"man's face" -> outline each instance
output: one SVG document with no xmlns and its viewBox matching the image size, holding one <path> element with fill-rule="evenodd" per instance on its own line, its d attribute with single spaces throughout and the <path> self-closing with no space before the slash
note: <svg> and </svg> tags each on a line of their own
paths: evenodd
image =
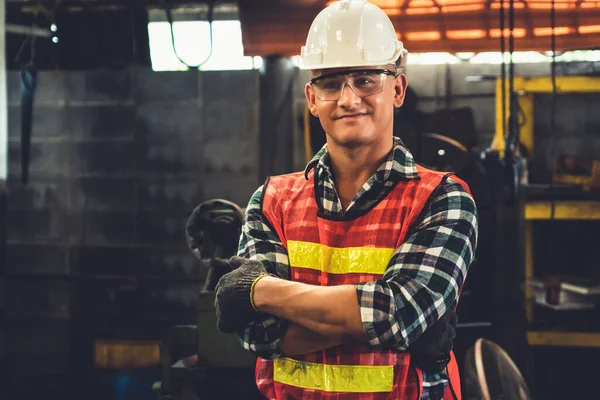
<svg viewBox="0 0 600 400">
<path fill-rule="evenodd" d="M 313 73 L 313 80 L 306 85 L 305 92 L 310 112 L 319 119 L 329 139 L 341 146 L 352 147 L 367 145 L 392 135 L 393 129 L 393 120 L 394 108 L 400 107 L 403 102 L 407 83 L 406 76 L 401 74 L 396 77 L 389 66 L 366 67 L 322 70 Z M 388 71 L 384 73 L 372 72 L 378 70 Z"/>
</svg>

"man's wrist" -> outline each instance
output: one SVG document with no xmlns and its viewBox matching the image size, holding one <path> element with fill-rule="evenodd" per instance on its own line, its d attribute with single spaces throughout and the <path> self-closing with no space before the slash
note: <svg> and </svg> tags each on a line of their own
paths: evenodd
<svg viewBox="0 0 600 400">
<path fill-rule="evenodd" d="M 267 276 L 257 278 L 254 283 L 253 288 L 251 292 L 251 300 L 254 307 L 257 311 L 265 313 L 266 311 L 268 314 L 269 306 L 269 298 L 268 291 L 269 285 L 274 281 L 279 279 L 270 275 L 265 275 Z"/>
<path fill-rule="evenodd" d="M 250 301 L 251 305 L 255 311 L 260 312 L 260 311 L 256 304 L 255 305 L 254 296 L 255 288 L 258 282 L 262 279 L 269 276 L 269 274 L 267 273 L 263 273 L 258 276 L 258 277 L 254 279 L 250 287 L 249 298 L 250 296 Z"/>
</svg>

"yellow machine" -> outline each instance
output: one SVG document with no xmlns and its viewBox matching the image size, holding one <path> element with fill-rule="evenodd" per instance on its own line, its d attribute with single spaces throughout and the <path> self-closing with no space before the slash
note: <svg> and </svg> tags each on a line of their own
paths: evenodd
<svg viewBox="0 0 600 400">
<path fill-rule="evenodd" d="M 516 92 L 520 111 L 524 117 L 523 122 L 520 126 L 520 141 L 528 149 L 528 159 L 531 160 L 534 156 L 534 96 L 537 94 L 553 94 L 553 88 L 552 79 L 549 77 L 533 77 L 529 78 L 521 77 L 514 77 L 514 91 Z M 596 77 L 568 76 L 556 77 L 556 90 L 558 95 L 570 93 L 600 93 L 600 78 Z M 506 109 L 504 113 L 506 120 L 502 122 L 502 82 L 499 78 L 496 83 L 496 127 L 495 136 L 492 145 L 493 148 L 503 153 L 504 149 L 503 124 L 508 124 L 509 110 L 508 100 L 506 103 Z M 507 84 L 505 96 L 509 98 L 508 88 Z"/>
</svg>

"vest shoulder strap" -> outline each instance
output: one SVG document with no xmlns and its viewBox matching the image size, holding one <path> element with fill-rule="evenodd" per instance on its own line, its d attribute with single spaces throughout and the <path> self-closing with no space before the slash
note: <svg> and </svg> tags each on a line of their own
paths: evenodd
<svg viewBox="0 0 600 400">
<path fill-rule="evenodd" d="M 276 232 L 285 247 L 287 248 L 287 242 L 282 222 L 283 208 L 282 201 L 291 201 L 293 197 L 306 190 L 312 190 L 313 180 L 310 173 L 308 181 L 302 172 L 268 177 L 263 187 L 263 195 L 261 203 L 261 209 L 263 214 L 271 226 Z"/>
</svg>

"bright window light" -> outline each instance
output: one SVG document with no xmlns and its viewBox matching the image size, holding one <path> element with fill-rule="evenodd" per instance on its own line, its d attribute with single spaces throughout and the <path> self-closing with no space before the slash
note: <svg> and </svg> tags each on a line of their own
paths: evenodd
<svg viewBox="0 0 600 400">
<path fill-rule="evenodd" d="M 476 55 L 476 53 L 474 52 L 458 52 L 454 55 L 462 61 L 468 61 Z"/>
<path fill-rule="evenodd" d="M 577 51 L 568 51 L 561 54 L 557 54 L 556 59 L 557 62 L 592 61 L 600 61 L 600 51 L 596 50 L 581 50 Z M 513 52 L 513 63 L 547 63 L 551 61 L 551 52 L 542 53 L 538 52 L 531 51 L 527 52 Z M 480 53 L 470 59 L 470 62 L 476 64 L 500 64 L 502 61 L 502 52 L 483 52 L 485 53 Z M 504 60 L 507 64 L 510 59 L 509 53 L 507 51 L 504 55 Z"/>
<path fill-rule="evenodd" d="M 212 53 L 208 59 L 199 69 L 204 70 L 239 70 L 258 69 L 262 64 L 262 58 L 244 56 L 243 50 L 241 26 L 240 21 L 232 20 L 216 21 L 212 23 L 213 34 Z M 209 55 L 211 46 L 210 39 L 209 23 L 205 21 L 174 21 L 173 28 L 177 53 L 182 60 L 189 65 L 197 65 L 205 61 Z M 180 62 L 173 51 L 169 23 L 164 21 L 148 22 L 150 53 L 153 71 L 179 71 L 188 70 L 187 66 Z"/>
<path fill-rule="evenodd" d="M 482 52 L 471 58 L 470 62 L 474 64 L 502 64 L 503 57 L 506 64 L 510 61 L 510 56 L 508 52 L 504 52 L 504 58 L 502 52 Z M 539 63 L 548 62 L 548 58 L 539 52 L 529 51 L 531 52 L 513 52 L 513 63 Z"/>
<path fill-rule="evenodd" d="M 584 61 L 595 62 L 600 61 L 600 50 L 576 50 L 574 51 L 569 51 L 562 54 L 556 56 L 556 61 L 572 62 L 573 61 Z M 550 58 L 551 56 L 551 52 L 547 52 L 546 55 Z"/>
<path fill-rule="evenodd" d="M 460 52 L 455 55 L 450 53 L 438 52 L 430 53 L 409 53 L 407 61 L 408 64 L 432 65 L 439 64 L 451 64 L 468 62 L 475 64 L 501 64 L 503 57 L 501 52 L 484 52 L 480 53 L 466 52 Z M 569 51 L 556 55 L 556 62 L 569 62 L 586 61 L 591 62 L 600 61 L 600 50 L 577 50 L 575 51 Z M 521 52 L 513 52 L 513 62 L 517 64 L 522 63 L 549 63 L 551 60 L 551 52 L 542 53 L 533 51 L 525 51 Z M 507 64 L 510 59 L 509 52 L 504 52 L 504 60 Z"/>
<path fill-rule="evenodd" d="M 433 65 L 440 64 L 455 64 L 461 61 L 455 56 L 449 53 L 445 52 L 431 52 L 429 53 L 409 53 L 407 57 L 407 64 Z"/>
</svg>

